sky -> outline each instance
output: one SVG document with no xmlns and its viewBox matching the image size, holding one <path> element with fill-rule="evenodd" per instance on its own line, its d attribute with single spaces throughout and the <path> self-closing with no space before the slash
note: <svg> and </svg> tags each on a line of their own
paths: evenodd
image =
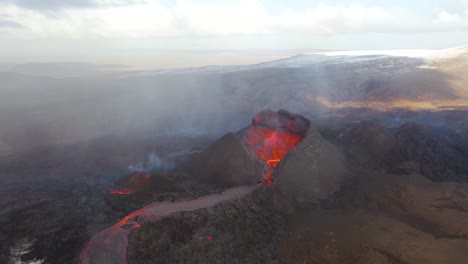
<svg viewBox="0 0 468 264">
<path fill-rule="evenodd" d="M 300 0 L 98 0 L 0 0 L 0 58 L 3 62 L 54 61 L 119 62 L 119 58 L 135 56 L 141 58 L 168 50 L 280 50 L 296 49 L 307 50 L 344 50 L 422 48 L 436 49 L 468 45 L 468 0 L 383 0 L 379 1 L 363 0 L 338 0 L 322 1 Z"/>
</svg>

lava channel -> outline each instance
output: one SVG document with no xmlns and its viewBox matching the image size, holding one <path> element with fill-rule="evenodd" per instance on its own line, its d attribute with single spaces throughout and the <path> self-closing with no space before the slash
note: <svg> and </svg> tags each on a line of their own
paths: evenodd
<svg viewBox="0 0 468 264">
<path fill-rule="evenodd" d="M 140 227 L 140 222 L 156 221 L 171 214 L 183 211 L 192 211 L 213 206 L 222 202 L 234 199 L 240 198 L 251 192 L 261 186 L 261 183 L 253 186 L 247 186 L 232 188 L 220 194 L 207 195 L 194 200 L 174 203 L 168 202 L 159 202 L 153 203 L 130 214 L 117 223 L 98 233 L 89 240 L 83 248 L 79 256 L 78 264 L 127 264 L 128 235 L 135 229 Z"/>
</svg>

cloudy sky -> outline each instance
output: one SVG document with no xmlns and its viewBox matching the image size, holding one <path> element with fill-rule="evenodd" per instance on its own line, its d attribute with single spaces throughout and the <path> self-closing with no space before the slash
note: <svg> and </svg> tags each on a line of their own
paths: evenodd
<svg viewBox="0 0 468 264">
<path fill-rule="evenodd" d="M 407 48 L 441 48 L 468 45 L 468 0 L 383 0 L 379 1 L 365 0 L 339 0 L 321 1 L 299 0 L 94 0 L 0 0 L 0 55 L 8 61 L 26 57 L 32 60 L 45 60 L 49 58 L 74 59 L 78 56 L 92 57 L 104 54 L 108 57 L 117 54 L 143 54 L 170 49 L 210 50 L 217 49 L 380 49 Z"/>
</svg>

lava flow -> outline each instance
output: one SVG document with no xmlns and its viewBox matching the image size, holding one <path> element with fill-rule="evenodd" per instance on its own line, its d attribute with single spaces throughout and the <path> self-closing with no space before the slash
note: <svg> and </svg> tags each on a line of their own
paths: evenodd
<svg viewBox="0 0 468 264">
<path fill-rule="evenodd" d="M 134 190 L 130 189 L 123 189 L 119 190 L 113 189 L 109 189 L 109 194 L 112 194 L 125 195 L 129 194 Z"/>
<path fill-rule="evenodd" d="M 212 194 L 189 201 L 185 201 L 173 203 L 169 202 L 155 202 L 128 215 L 117 223 L 96 234 L 86 243 L 81 252 L 78 259 L 78 264 L 127 264 L 128 235 L 135 229 L 139 228 L 142 221 L 147 222 L 156 221 L 162 218 L 181 211 L 192 211 L 210 207 L 225 201 L 241 198 L 261 186 L 260 184 L 252 186 L 243 186 L 230 189 L 218 194 Z M 215 237 L 210 238 L 205 238 L 212 243 Z"/>
<path fill-rule="evenodd" d="M 303 137 L 303 135 L 290 132 L 267 128 L 253 124 L 247 132 L 244 138 L 244 142 L 252 149 L 256 157 L 263 161 L 266 165 L 266 169 L 264 171 L 264 177 L 262 180 L 262 184 L 270 184 L 273 180 L 273 170 L 277 167 L 279 162 L 293 149 L 299 144 Z M 287 119 L 287 126 L 293 126 L 293 121 Z M 254 118 L 254 121 L 258 121 L 259 118 Z"/>
</svg>

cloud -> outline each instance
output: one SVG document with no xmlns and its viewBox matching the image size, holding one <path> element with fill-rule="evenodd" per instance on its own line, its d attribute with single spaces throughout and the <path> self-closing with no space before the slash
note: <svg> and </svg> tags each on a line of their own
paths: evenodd
<svg viewBox="0 0 468 264">
<path fill-rule="evenodd" d="M 244 0 L 230 1 L 226 0 L 208 1 L 178 0 L 169 5 L 159 1 L 115 0 L 45 0 L 41 1 L 25 0 L 0 0 L 0 10 L 9 16 L 8 21 L 24 26 L 15 30 L 9 30 L 7 36 L 13 38 L 49 38 L 82 39 L 105 38 L 143 38 L 193 36 L 278 35 L 292 34 L 310 36 L 333 35 L 347 33 L 384 33 L 409 34 L 425 32 L 445 32 L 468 31 L 468 5 L 460 6 L 455 12 L 441 8 L 425 15 L 404 7 L 383 7 L 360 4 L 311 4 L 308 8 L 292 10 L 282 10 L 273 14 L 266 8 L 264 0 Z M 61 10 L 52 16 L 42 12 L 48 8 Z"/>
<path fill-rule="evenodd" d="M 0 16 L 0 28 L 4 27 L 17 28 L 21 28 L 22 26 L 22 25 L 16 22 L 5 19 L 2 19 Z"/>
<path fill-rule="evenodd" d="M 446 11 L 441 11 L 437 16 L 434 24 L 438 27 L 439 30 L 443 31 L 447 30 L 454 29 L 461 31 L 467 31 L 468 29 L 468 9 L 465 10 L 460 13 L 450 13 Z"/>
<path fill-rule="evenodd" d="M 172 8 L 172 13 L 176 28 L 183 34 L 209 36 L 241 35 L 258 34 L 273 33 L 274 19 L 266 10 L 260 1 L 250 0 L 238 1 L 219 1 L 218 3 L 202 4 L 196 3 L 192 1 L 178 1 L 176 5 Z"/>
<path fill-rule="evenodd" d="M 133 4 L 138 2 L 135 0 L 0 0 L 0 3 L 12 4 L 23 8 L 42 11 L 48 11 L 55 10 L 63 8 L 87 8 L 94 7 L 111 6 L 128 5 Z"/>
</svg>

